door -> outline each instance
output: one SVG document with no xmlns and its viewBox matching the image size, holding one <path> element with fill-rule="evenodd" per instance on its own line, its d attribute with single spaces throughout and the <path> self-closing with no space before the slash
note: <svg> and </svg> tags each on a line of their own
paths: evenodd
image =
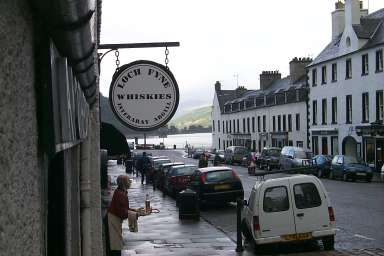
<svg viewBox="0 0 384 256">
<path fill-rule="evenodd" d="M 323 187 L 318 184 L 318 181 L 313 178 L 303 177 L 296 177 L 290 180 L 290 190 L 292 195 L 293 201 L 292 205 L 296 227 L 296 234 L 303 234 L 318 230 L 324 230 L 330 228 L 329 224 L 328 203 L 325 196 L 325 191 L 323 191 Z M 310 236 L 301 236 L 305 239 L 310 238 Z"/>
<path fill-rule="evenodd" d="M 321 145 L 322 149 L 322 154 L 324 155 L 328 155 L 328 137 L 322 137 L 322 147 Z"/>
<path fill-rule="evenodd" d="M 259 211 L 260 237 L 269 237 L 293 234 L 295 234 L 295 228 L 294 217 L 292 213 L 291 199 L 289 193 L 289 185 L 288 180 L 277 180 L 268 186 L 263 185 L 260 191 L 259 198 Z"/>
</svg>

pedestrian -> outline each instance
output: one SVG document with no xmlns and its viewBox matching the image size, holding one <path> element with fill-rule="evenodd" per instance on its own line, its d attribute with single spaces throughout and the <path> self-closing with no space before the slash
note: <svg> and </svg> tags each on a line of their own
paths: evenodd
<svg viewBox="0 0 384 256">
<path fill-rule="evenodd" d="M 214 160 L 213 159 L 213 164 L 214 166 L 218 166 L 219 165 L 221 160 L 218 152 L 216 150 Z"/>
<path fill-rule="evenodd" d="M 121 256 L 121 251 L 123 247 L 122 226 L 123 220 L 128 219 L 128 211 L 136 212 L 138 217 L 138 210 L 129 207 L 128 190 L 130 188 L 131 182 L 127 175 L 121 175 L 117 177 L 117 183 L 118 187 L 114 192 L 112 200 L 108 210 L 106 224 L 107 222 L 107 229 L 108 233 L 107 242 L 107 248 L 108 256 Z"/>
<path fill-rule="evenodd" d="M 199 168 L 203 168 L 208 166 L 208 162 L 207 158 L 205 154 L 201 154 L 198 165 Z"/>
<path fill-rule="evenodd" d="M 146 175 L 149 170 L 150 165 L 150 161 L 146 153 L 147 152 L 143 152 L 142 156 L 138 161 L 139 170 L 141 174 L 141 184 L 144 184 L 144 180 L 145 178 L 147 184 L 148 179 L 146 179 Z"/>
</svg>

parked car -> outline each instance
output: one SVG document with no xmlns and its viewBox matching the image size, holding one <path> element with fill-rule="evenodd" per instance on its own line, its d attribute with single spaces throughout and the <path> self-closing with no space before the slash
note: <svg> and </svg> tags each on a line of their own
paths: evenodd
<svg viewBox="0 0 384 256">
<path fill-rule="evenodd" d="M 311 155 L 306 151 L 303 148 L 290 146 L 284 146 L 282 150 L 279 162 L 280 164 L 280 168 L 283 170 L 288 170 L 292 168 L 302 167 L 307 166 L 311 166 L 312 162 Z"/>
<path fill-rule="evenodd" d="M 366 182 L 371 182 L 373 174 L 372 169 L 364 162 L 354 157 L 350 156 L 340 155 L 336 155 L 333 159 L 331 164 L 331 168 L 330 177 L 332 179 L 339 177 L 346 181 L 350 180 L 354 181 L 358 179 L 368 181 Z"/>
<path fill-rule="evenodd" d="M 333 157 L 329 155 L 317 155 L 312 158 L 313 171 L 315 172 L 313 174 L 317 176 L 319 178 L 325 177 L 328 178 L 330 172 L 332 159 Z"/>
<path fill-rule="evenodd" d="M 247 148 L 240 146 L 231 146 L 227 148 L 226 147 L 224 154 L 225 162 L 230 164 L 235 163 L 242 163 L 244 157 L 245 157 L 248 155 L 249 151 Z"/>
<path fill-rule="evenodd" d="M 382 182 L 384 182 L 384 163 L 381 168 L 381 170 L 380 177 Z"/>
<path fill-rule="evenodd" d="M 241 181 L 236 172 L 236 171 L 231 168 L 222 166 L 216 166 L 214 167 L 199 168 L 194 172 L 189 185 L 191 189 L 197 193 L 200 205 L 203 206 L 207 202 L 211 201 L 222 202 L 235 202 L 239 198 L 243 199 L 244 195 L 243 187 Z"/>
<path fill-rule="evenodd" d="M 200 159 L 201 155 L 205 153 L 205 150 L 200 148 L 198 148 L 194 150 L 192 154 L 192 158 L 195 159 Z"/>
<path fill-rule="evenodd" d="M 197 165 L 186 164 L 184 165 L 172 166 L 167 173 L 166 177 L 165 178 L 164 188 L 165 192 L 173 196 L 175 196 L 180 192 L 185 189 L 187 185 L 190 181 L 192 175 L 197 168 Z"/>
<path fill-rule="evenodd" d="M 294 176 L 264 180 L 258 180 L 252 189 L 250 196 L 248 201 L 244 201 L 245 205 L 243 211 L 241 227 L 244 236 L 255 241 L 256 247 L 263 244 L 268 244 L 316 240 L 322 240 L 324 249 L 329 250 L 333 249 L 336 231 L 334 211 L 331 205 L 330 199 L 322 183 L 317 177 L 310 175 L 292 175 Z"/>
<path fill-rule="evenodd" d="M 147 178 L 149 181 L 153 181 L 153 179 L 156 174 L 157 171 L 158 173 L 161 164 L 167 163 L 171 163 L 171 160 L 167 158 L 160 158 L 156 159 L 151 159 L 151 166 L 150 170 L 146 173 L 147 177 Z"/>
<path fill-rule="evenodd" d="M 265 168 L 269 171 L 270 171 L 275 168 L 279 168 L 281 166 L 280 165 L 279 161 L 281 152 L 281 148 L 273 147 L 269 147 L 271 148 L 264 148 L 261 153 L 256 162 L 257 165 L 259 169 L 261 169 Z"/>
<path fill-rule="evenodd" d="M 164 163 L 160 165 L 159 170 L 159 171 L 155 173 L 155 177 L 156 187 L 163 191 L 164 189 L 165 178 L 167 173 L 172 166 L 184 165 L 184 163 L 182 162 L 173 162 L 169 163 Z"/>
</svg>

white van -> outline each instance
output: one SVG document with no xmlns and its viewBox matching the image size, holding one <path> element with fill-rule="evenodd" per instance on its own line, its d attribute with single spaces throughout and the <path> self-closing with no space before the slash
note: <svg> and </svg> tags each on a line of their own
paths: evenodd
<svg viewBox="0 0 384 256">
<path fill-rule="evenodd" d="M 329 250 L 333 249 L 334 245 L 334 239 L 336 231 L 335 226 L 335 218 L 333 209 L 326 191 L 322 183 L 317 177 L 308 175 L 296 175 L 287 177 L 257 181 L 251 192 L 249 200 L 245 201 L 245 205 L 243 210 L 242 231 L 244 236 L 255 241 L 256 245 L 307 240 L 322 240 L 324 249 Z"/>
</svg>

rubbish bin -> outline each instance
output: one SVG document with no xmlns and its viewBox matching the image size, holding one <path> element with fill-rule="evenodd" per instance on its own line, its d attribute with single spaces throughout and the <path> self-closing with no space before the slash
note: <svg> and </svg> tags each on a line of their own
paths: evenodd
<svg viewBox="0 0 384 256">
<path fill-rule="evenodd" d="M 179 219 L 195 219 L 199 220 L 200 217 L 200 213 L 198 203 L 197 193 L 196 192 L 192 190 L 187 188 L 186 190 L 181 191 L 178 195 L 178 199 L 179 215 Z"/>
<path fill-rule="evenodd" d="M 174 149 L 176 149 L 176 145 L 174 143 L 173 148 Z"/>
</svg>

